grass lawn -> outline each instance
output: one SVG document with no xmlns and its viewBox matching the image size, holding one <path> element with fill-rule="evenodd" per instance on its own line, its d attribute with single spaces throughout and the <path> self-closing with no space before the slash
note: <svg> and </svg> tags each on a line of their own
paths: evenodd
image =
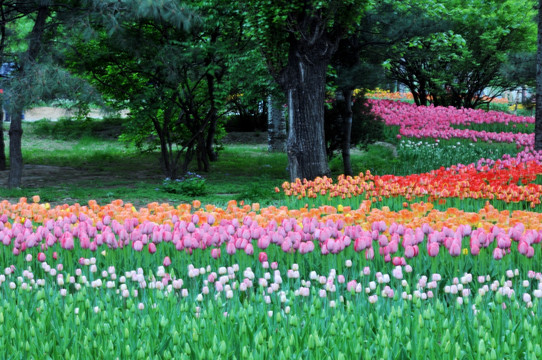
<svg viewBox="0 0 542 360">
<path fill-rule="evenodd" d="M 289 180 L 286 153 L 268 153 L 264 135 L 258 144 L 225 144 L 217 162 L 212 163 L 209 173 L 199 173 L 205 180 L 203 189 L 188 193 L 174 193 L 163 186 L 165 178 L 159 165 L 159 153 L 140 153 L 132 146 L 119 142 L 117 138 L 121 128 L 117 121 L 92 121 L 79 123 L 42 121 L 24 124 L 23 147 L 23 158 L 28 170 L 23 171 L 23 188 L 10 190 L 0 186 L 0 197 L 13 200 L 38 194 L 42 200 L 54 203 L 87 203 L 91 198 L 103 204 L 119 198 L 140 206 L 154 201 L 175 203 L 190 202 L 196 197 L 204 203 L 223 205 L 232 199 L 256 202 L 266 205 L 280 205 L 284 195 L 274 193 L 274 188 Z M 441 141 L 438 145 L 433 141 L 396 141 L 396 129 L 387 130 L 387 141 L 397 147 L 395 157 L 391 147 L 382 145 L 370 145 L 366 150 L 352 149 L 352 165 L 355 174 L 369 170 L 374 174 L 393 174 L 402 175 L 424 172 L 444 166 L 473 162 L 482 157 L 499 158 L 505 153 L 517 153 L 514 144 L 478 144 L 474 146 L 461 146 L 469 141 Z M 333 177 L 342 173 L 342 160 L 339 154 L 329 162 Z M 194 173 L 198 172 L 194 161 L 190 170 Z M 5 130 L 5 142 L 9 141 Z"/>
</svg>

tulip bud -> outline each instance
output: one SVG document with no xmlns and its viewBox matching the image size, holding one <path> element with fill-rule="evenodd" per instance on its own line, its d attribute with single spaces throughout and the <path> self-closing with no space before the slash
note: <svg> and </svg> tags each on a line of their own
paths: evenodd
<svg viewBox="0 0 542 360">
<path fill-rule="evenodd" d="M 315 342 L 314 338 L 312 334 L 309 335 L 308 343 L 308 347 L 310 350 L 314 350 L 315 346 Z"/>
<path fill-rule="evenodd" d="M 510 340 L 510 345 L 515 346 L 517 344 L 517 340 L 515 332 L 514 331 L 511 335 Z"/>
<path fill-rule="evenodd" d="M 490 360 L 497 360 L 497 356 L 496 352 L 494 348 L 493 347 L 490 351 Z"/>
<path fill-rule="evenodd" d="M 542 354 L 542 349 L 540 345 L 541 344 L 536 344 L 534 350 L 534 352 L 537 358 L 540 358 Z"/>
<path fill-rule="evenodd" d="M 481 355 L 485 355 L 486 353 L 486 349 L 485 344 L 483 340 L 480 340 L 478 346 L 478 353 Z"/>
</svg>

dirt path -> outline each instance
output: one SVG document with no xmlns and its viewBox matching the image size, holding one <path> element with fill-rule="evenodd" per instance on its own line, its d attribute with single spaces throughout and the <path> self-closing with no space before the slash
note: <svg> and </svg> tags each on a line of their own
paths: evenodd
<svg viewBox="0 0 542 360">
<path fill-rule="evenodd" d="M 69 167 L 63 167 L 44 165 L 25 164 L 23 170 L 22 181 L 23 187 L 45 187 L 58 186 L 63 183 L 68 183 L 76 179 L 81 180 L 86 179 L 99 181 L 99 174 L 89 172 L 81 169 L 77 169 Z M 4 171 L 0 171 L 0 187 L 7 187 L 9 173 L 9 169 Z"/>
</svg>

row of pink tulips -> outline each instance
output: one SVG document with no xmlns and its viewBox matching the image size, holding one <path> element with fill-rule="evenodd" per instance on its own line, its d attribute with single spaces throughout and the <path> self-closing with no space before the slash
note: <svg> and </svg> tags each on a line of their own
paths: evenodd
<svg viewBox="0 0 542 360">
<path fill-rule="evenodd" d="M 500 112 L 466 109 L 458 109 L 451 107 L 417 106 L 413 104 L 388 100 L 370 100 L 373 107 L 373 112 L 381 117 L 388 126 L 400 126 L 399 137 L 446 139 L 458 138 L 467 139 L 475 141 L 516 143 L 520 146 L 528 147 L 534 144 L 534 134 L 502 132 L 498 133 L 465 129 L 455 129 L 451 125 L 462 125 L 467 126 L 471 124 L 498 123 L 508 124 L 513 123 L 528 125 L 534 123 L 534 118 L 528 117 L 521 117 Z"/>
<path fill-rule="evenodd" d="M 443 226 L 439 232 L 426 222 L 422 226 L 408 227 L 394 222 L 389 225 L 383 220 L 362 224 L 347 225 L 343 220 L 320 221 L 315 218 L 306 217 L 301 220 L 293 218 L 285 219 L 279 224 L 273 220 L 264 227 L 247 215 L 243 221 L 224 219 L 217 225 L 211 215 L 206 222 L 201 223 L 198 215 L 194 214 L 191 221 L 185 221 L 174 218 L 171 224 L 158 224 L 148 221 L 141 223 L 135 218 L 126 220 L 123 224 L 106 217 L 94 225 L 90 219 L 78 219 L 74 217 L 48 221 L 43 225 L 34 227 L 30 220 L 8 226 L 0 221 L 0 242 L 5 246 L 11 246 L 13 254 L 17 255 L 37 246 L 43 251 L 58 244 L 64 249 L 71 250 L 77 247 L 94 251 L 107 248 L 112 249 L 130 247 L 137 252 L 145 250 L 153 254 L 161 243 L 172 243 L 177 250 L 191 253 L 196 249 L 210 249 L 213 258 L 220 258 L 223 248 L 229 256 L 241 250 L 249 255 L 265 250 L 273 245 L 285 252 L 311 253 L 317 249 L 322 254 L 336 254 L 352 246 L 356 252 L 365 251 L 365 258 L 371 260 L 375 257 L 375 248 L 387 263 L 391 261 L 396 265 L 406 265 L 406 259 L 415 257 L 424 249 L 431 258 L 444 251 L 453 256 L 462 255 L 464 240 L 469 243 L 468 252 L 477 256 L 482 249 L 490 248 L 495 259 L 501 259 L 513 250 L 527 257 L 534 257 L 535 247 L 542 239 L 542 229 L 540 225 L 528 228 L 520 221 L 506 229 L 496 225 L 488 229 L 481 227 L 475 229 L 470 225 L 459 225 L 454 229 Z M 259 254 L 261 262 L 268 256 Z M 45 260 L 44 255 L 39 254 L 38 259 Z"/>
</svg>

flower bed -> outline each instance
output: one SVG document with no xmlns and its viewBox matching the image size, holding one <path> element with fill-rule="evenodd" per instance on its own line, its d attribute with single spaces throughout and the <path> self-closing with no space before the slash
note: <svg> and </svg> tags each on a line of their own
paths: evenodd
<svg viewBox="0 0 542 360">
<path fill-rule="evenodd" d="M 517 116 L 501 112 L 466 109 L 458 109 L 451 107 L 417 106 L 409 103 L 389 100 L 369 100 L 372 106 L 372 111 L 383 119 L 387 126 L 399 126 L 399 136 L 404 137 L 442 139 L 450 139 L 454 138 L 467 139 L 475 141 L 515 143 L 519 146 L 532 147 L 534 143 L 534 134 L 507 132 L 491 132 L 482 130 L 462 129 L 454 128 L 454 126 L 468 126 L 474 124 L 513 124 L 519 126 L 528 126 L 534 123 L 534 118 Z"/>
<path fill-rule="evenodd" d="M 87 205 L 50 206 L 37 202 L 0 203 L 0 260 L 0 287 L 3 296 L 0 305 L 0 348 L 16 357 L 109 358 L 232 358 L 275 358 L 275 348 L 283 358 L 319 358 L 388 357 L 393 353 L 413 357 L 422 352 L 434 357 L 459 358 L 468 355 L 502 357 L 520 353 L 535 354 L 540 350 L 539 316 L 542 281 L 540 270 L 542 229 L 542 213 L 498 211 L 489 204 L 475 214 L 453 209 L 438 212 L 430 203 L 413 203 L 405 210 L 373 209 L 367 200 L 358 208 L 323 206 L 311 210 L 239 205 L 233 200 L 224 210 L 215 206 L 154 204 L 138 209 L 119 200 L 103 206 L 92 201 Z"/>
</svg>

